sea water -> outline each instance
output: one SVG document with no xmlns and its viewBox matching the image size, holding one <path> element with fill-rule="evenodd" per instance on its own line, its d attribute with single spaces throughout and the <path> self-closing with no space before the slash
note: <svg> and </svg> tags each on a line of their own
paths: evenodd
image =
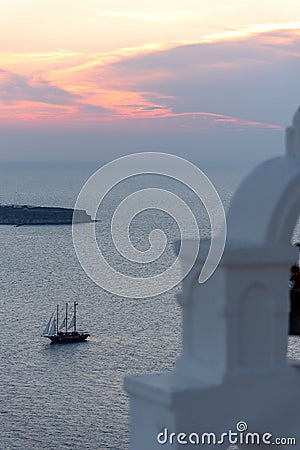
<svg viewBox="0 0 300 450">
<path fill-rule="evenodd" d="M 4 450 L 65 450 L 127 449 L 129 440 L 128 411 L 128 399 L 123 389 L 124 375 L 161 372 L 172 369 L 181 349 L 181 317 L 175 296 L 180 290 L 180 285 L 157 297 L 141 299 L 123 298 L 105 291 L 95 284 L 84 272 L 77 259 L 73 246 L 71 226 L 0 226 L 0 338 L 1 342 L 0 411 L 0 448 Z M 96 164 L 3 164 L 0 169 L 0 202 L 73 207 L 77 196 L 85 181 L 100 166 Z M 41 337 L 43 328 L 58 303 L 62 308 L 65 302 L 78 301 L 78 320 L 80 328 L 87 328 L 91 335 L 88 342 L 68 345 L 50 345 L 47 339 Z M 135 190 L 154 185 L 163 188 L 162 180 L 146 177 L 133 180 L 133 184 L 112 193 L 98 212 L 99 222 L 96 226 L 97 238 L 108 260 L 120 270 L 136 270 L 122 260 L 113 247 L 110 232 L 110 222 L 114 209 L 122 198 Z M 141 251 L 147 249 L 149 232 L 153 226 L 164 229 L 169 241 L 164 258 L 150 269 L 155 273 L 165 268 L 174 258 L 173 246 L 179 235 L 175 223 L 162 213 L 148 211 L 138 217 L 132 226 L 131 233 L 132 241 Z M 226 210 L 236 186 L 255 164 L 205 163 L 199 165 L 215 184 Z M 186 200 L 196 212 L 203 237 L 208 236 L 207 221 L 193 194 L 190 198 L 181 186 L 177 187 L 168 181 L 167 187 L 173 189 Z M 296 358 L 300 355 L 298 338 L 291 338 L 289 349 L 290 355 Z"/>
</svg>

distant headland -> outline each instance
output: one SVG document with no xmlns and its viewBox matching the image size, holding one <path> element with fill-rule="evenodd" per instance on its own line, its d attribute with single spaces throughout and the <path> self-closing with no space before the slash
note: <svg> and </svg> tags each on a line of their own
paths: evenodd
<svg viewBox="0 0 300 450">
<path fill-rule="evenodd" d="M 95 222 L 95 220 L 83 210 L 77 210 L 70 208 L 23 205 L 14 204 L 10 205 L 0 204 L 0 224 L 20 226 L 23 225 L 61 225 L 72 224 L 74 211 L 75 212 L 74 219 L 74 223 L 82 223 Z"/>
</svg>

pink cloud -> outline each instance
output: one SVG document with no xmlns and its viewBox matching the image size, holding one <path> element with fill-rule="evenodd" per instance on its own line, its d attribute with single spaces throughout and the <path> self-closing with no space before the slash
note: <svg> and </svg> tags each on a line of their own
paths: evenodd
<svg viewBox="0 0 300 450">
<path fill-rule="evenodd" d="M 38 75 L 30 75 L 4 70 L 0 71 L 1 107 L 2 118 L 16 118 L 16 109 L 7 105 L 17 105 L 19 113 L 31 120 L 50 117 L 54 121 L 74 121 L 85 126 L 89 123 L 117 128 L 123 123 L 130 128 L 142 123 L 144 127 L 158 128 L 178 126 L 183 130 L 195 131 L 208 130 L 214 133 L 220 130 L 237 130 L 249 128 L 282 129 L 284 119 L 298 91 L 297 73 L 300 68 L 300 53 L 297 30 L 283 30 L 238 37 L 234 39 L 212 42 L 203 42 L 184 45 L 160 46 L 151 50 L 121 51 L 111 55 L 85 55 L 64 59 L 54 67 L 52 63 L 41 65 Z M 34 59 L 35 71 L 37 63 Z"/>
</svg>

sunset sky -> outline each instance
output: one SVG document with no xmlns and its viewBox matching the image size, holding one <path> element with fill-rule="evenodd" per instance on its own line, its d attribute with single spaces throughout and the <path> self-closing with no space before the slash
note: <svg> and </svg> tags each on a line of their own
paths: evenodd
<svg viewBox="0 0 300 450">
<path fill-rule="evenodd" d="M 284 128 L 290 123 L 292 115 L 300 103 L 300 0 L 277 2 L 269 0 L 187 0 L 183 2 L 178 0 L 133 0 L 129 2 L 122 0 L 11 0 L 0 4 L 0 74 L 1 160 L 106 160 L 136 151 L 165 151 L 195 160 L 207 159 L 261 159 L 283 152 Z"/>
</svg>

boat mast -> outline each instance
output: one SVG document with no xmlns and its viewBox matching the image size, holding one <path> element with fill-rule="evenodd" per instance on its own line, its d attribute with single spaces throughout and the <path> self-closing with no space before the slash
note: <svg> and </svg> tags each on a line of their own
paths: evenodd
<svg viewBox="0 0 300 450">
<path fill-rule="evenodd" d="M 67 326 L 68 316 L 68 303 L 66 303 L 66 309 L 65 324 L 65 331 L 67 335 L 67 330 L 68 324 Z"/>
<path fill-rule="evenodd" d="M 75 300 L 74 303 L 74 332 L 76 332 L 76 324 L 77 326 L 76 321 L 76 307 L 78 304 Z"/>
<path fill-rule="evenodd" d="M 56 313 L 57 317 L 56 329 L 56 333 L 58 336 L 58 328 L 59 324 L 58 326 L 59 322 L 59 305 L 57 305 L 57 309 Z"/>
</svg>

